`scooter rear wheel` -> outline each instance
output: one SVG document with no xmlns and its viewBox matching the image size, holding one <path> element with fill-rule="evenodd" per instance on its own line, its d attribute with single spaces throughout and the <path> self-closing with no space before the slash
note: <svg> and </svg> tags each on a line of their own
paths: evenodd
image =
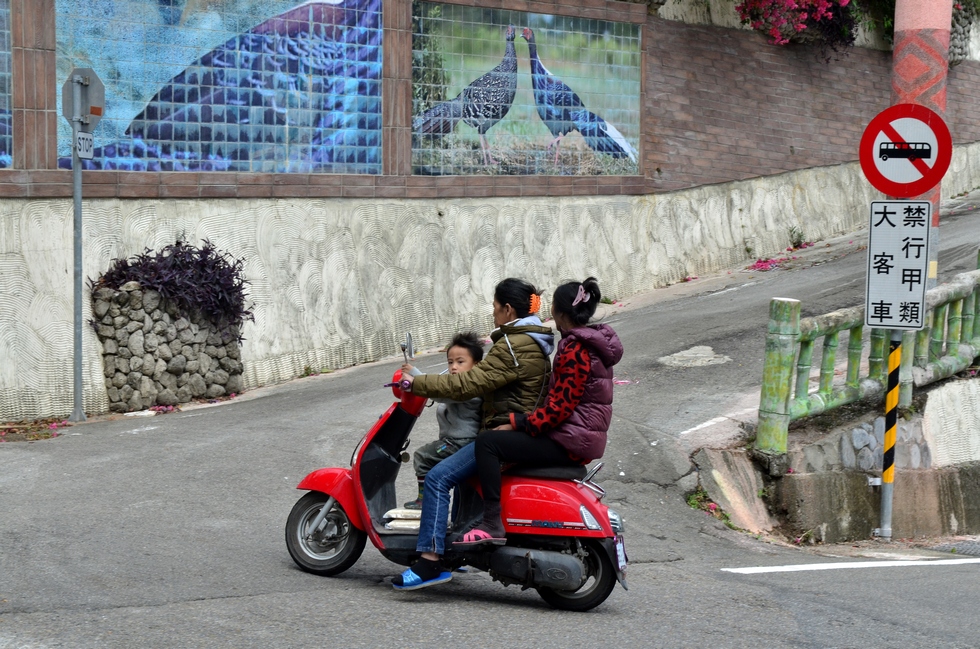
<svg viewBox="0 0 980 649">
<path fill-rule="evenodd" d="M 607 553 L 602 550 L 598 545 L 590 541 L 584 542 L 589 554 L 583 559 L 587 569 L 587 581 L 576 591 L 561 591 L 542 587 L 537 590 L 542 599 L 555 609 L 580 612 L 587 611 L 597 606 L 606 600 L 614 588 L 616 583 L 615 569 Z"/>
<path fill-rule="evenodd" d="M 366 533 L 352 525 L 342 506 L 335 502 L 318 530 L 309 530 L 310 526 L 328 500 L 328 495 L 318 492 L 309 492 L 294 505 L 288 517 L 285 532 L 286 542 L 290 555 L 299 567 L 308 572 L 323 576 L 332 576 L 342 573 L 353 565 L 363 552 L 366 540 Z"/>
</svg>

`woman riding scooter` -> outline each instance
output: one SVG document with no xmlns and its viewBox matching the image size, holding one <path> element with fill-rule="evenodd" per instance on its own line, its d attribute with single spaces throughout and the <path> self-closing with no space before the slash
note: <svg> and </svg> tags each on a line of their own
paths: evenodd
<svg viewBox="0 0 980 649">
<path fill-rule="evenodd" d="M 483 430 L 510 423 L 510 413 L 529 413 L 539 405 L 550 371 L 549 356 L 554 346 L 552 329 L 543 326 L 537 314 L 540 307 L 540 297 L 536 288 L 525 280 L 509 278 L 500 282 L 494 290 L 493 317 L 496 328 L 491 334 L 493 345 L 486 357 L 468 372 L 458 374 L 402 376 L 416 396 L 465 400 L 478 396 L 483 396 Z M 435 466 L 426 476 L 417 546 L 421 559 L 393 580 L 393 586 L 400 590 L 416 589 L 450 581 L 453 575 L 441 565 L 440 559 L 445 550 L 450 490 L 476 473 L 474 445 L 469 444 Z M 500 514 L 498 501 L 496 515 Z"/>
</svg>

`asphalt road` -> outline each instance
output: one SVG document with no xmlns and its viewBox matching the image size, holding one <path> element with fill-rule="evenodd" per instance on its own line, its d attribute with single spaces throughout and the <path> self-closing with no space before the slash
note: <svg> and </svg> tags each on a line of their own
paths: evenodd
<svg viewBox="0 0 980 649">
<path fill-rule="evenodd" d="M 863 262 L 861 233 L 816 246 L 787 270 L 758 273 L 740 270 L 635 297 L 605 316 L 623 337 L 628 354 L 617 371 L 616 422 L 601 483 L 608 489 L 607 501 L 626 518 L 630 591 L 618 587 L 604 605 L 584 615 L 552 611 L 531 591 L 502 587 L 480 572 L 463 573 L 444 586 L 411 593 L 392 591 L 389 578 L 401 570 L 368 546 L 358 564 L 338 578 L 315 577 L 295 569 L 284 547 L 283 527 L 302 475 L 319 466 L 346 466 L 356 442 L 392 399 L 381 386 L 398 364 L 396 359 L 255 391 L 228 403 L 153 418 L 119 417 L 74 426 L 52 441 L 0 444 L 0 649 L 202 647 L 553 647 L 947 647 L 976 646 L 974 601 L 978 564 L 740 574 L 725 569 L 857 560 L 827 555 L 865 553 L 869 549 L 823 548 L 808 552 L 727 529 L 716 520 L 686 506 L 673 481 L 685 471 L 677 456 L 690 430 L 711 419 L 757 405 L 768 299 L 777 296 L 803 299 L 804 316 L 862 303 Z M 940 265 L 943 275 L 974 269 L 980 228 L 967 200 L 942 225 Z M 695 346 L 708 346 L 731 361 L 706 367 L 668 367 L 658 359 Z M 910 551 L 894 544 L 871 549 L 877 562 Z M 419 424 L 414 439 L 424 441 L 435 435 L 434 416 Z M 410 498 L 412 477 L 407 470 L 399 492 Z M 439 365 L 438 354 L 419 361 Z"/>
</svg>

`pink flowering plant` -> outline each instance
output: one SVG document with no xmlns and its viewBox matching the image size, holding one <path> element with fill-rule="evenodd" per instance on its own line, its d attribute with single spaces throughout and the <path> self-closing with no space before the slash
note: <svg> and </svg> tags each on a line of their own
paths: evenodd
<svg viewBox="0 0 980 649">
<path fill-rule="evenodd" d="M 853 29 L 855 21 L 848 8 L 850 0 L 742 0 L 734 6 L 742 22 L 767 35 L 771 44 L 784 45 L 793 40 L 807 40 L 826 43 L 836 50 L 835 45 L 853 45 L 854 34 Z M 849 38 L 849 42 L 834 43 L 835 40 L 843 41 Z"/>
</svg>

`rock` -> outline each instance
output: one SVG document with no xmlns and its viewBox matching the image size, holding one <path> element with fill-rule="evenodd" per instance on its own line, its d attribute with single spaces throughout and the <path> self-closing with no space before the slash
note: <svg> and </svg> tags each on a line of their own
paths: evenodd
<svg viewBox="0 0 980 649">
<path fill-rule="evenodd" d="M 160 341 L 158 336 L 152 332 L 146 333 L 145 332 L 143 344 L 144 348 L 147 352 L 154 352 L 159 345 Z"/>
<path fill-rule="evenodd" d="M 131 371 L 130 366 L 129 359 L 121 357 L 118 357 L 115 362 L 116 364 L 116 370 L 127 374 Z"/>
<path fill-rule="evenodd" d="M 161 309 L 154 309 L 150 314 L 151 318 L 154 320 L 155 324 L 163 319 L 164 313 Z"/>
<path fill-rule="evenodd" d="M 175 341 L 177 337 L 177 333 L 176 329 L 172 324 L 168 324 L 167 327 L 165 336 L 168 342 Z"/>
<path fill-rule="evenodd" d="M 859 449 L 871 446 L 873 438 L 864 428 L 859 427 L 852 430 L 850 435 L 852 444 L 856 452 Z"/>
<path fill-rule="evenodd" d="M 144 375 L 141 380 L 139 391 L 142 399 L 142 408 L 144 409 L 156 404 L 157 391 L 151 379 Z"/>
<path fill-rule="evenodd" d="M 120 412 L 122 413 L 127 412 L 128 409 L 126 404 L 120 400 L 116 402 L 110 402 L 109 407 L 110 411 L 115 412 Z"/>
<path fill-rule="evenodd" d="M 176 356 L 176 355 L 180 354 L 184 345 L 177 340 L 174 340 L 169 343 L 169 347 L 172 355 Z"/>
<path fill-rule="evenodd" d="M 174 323 L 175 328 L 179 332 L 189 328 L 191 323 L 185 318 L 180 316 Z"/>
<path fill-rule="evenodd" d="M 160 293 L 154 290 L 148 290 L 144 292 L 142 303 L 143 301 L 143 308 L 148 312 L 152 312 L 158 308 L 162 299 Z M 172 405 L 171 403 L 166 405 Z"/>
<path fill-rule="evenodd" d="M 132 353 L 127 346 L 121 346 L 118 351 L 118 355 L 119 357 L 128 361 L 132 357 Z"/>
<path fill-rule="evenodd" d="M 116 372 L 113 377 L 112 384 L 117 388 L 123 388 L 127 383 L 127 375 L 122 372 Z"/>
<path fill-rule="evenodd" d="M 186 365 L 186 371 L 192 373 L 200 373 L 200 362 L 197 360 L 189 360 Z"/>
<path fill-rule="evenodd" d="M 116 303 L 111 304 L 107 315 L 114 318 L 120 316 L 121 312 L 120 308 Z"/>
<path fill-rule="evenodd" d="M 240 349 L 239 345 L 237 341 L 226 344 L 224 348 L 225 348 L 229 357 L 237 360 L 240 359 Z"/>
<path fill-rule="evenodd" d="M 126 384 L 120 388 L 120 400 L 127 403 L 132 396 L 134 389 L 130 385 Z"/>
<path fill-rule="evenodd" d="M 858 468 L 864 471 L 871 471 L 875 466 L 875 460 L 874 453 L 866 447 L 859 449 L 856 457 Z"/>
<path fill-rule="evenodd" d="M 242 370 L 242 366 L 240 362 L 236 360 L 229 357 L 221 358 L 219 362 L 220 367 L 229 373 L 240 373 Z"/>
<path fill-rule="evenodd" d="M 125 330 L 130 334 L 131 334 L 139 330 L 142 334 L 142 320 L 138 321 L 130 320 L 130 322 L 126 325 Z"/>
<path fill-rule="evenodd" d="M 203 378 L 198 374 L 191 374 L 187 386 L 190 390 L 192 395 L 195 397 L 203 396 L 206 392 L 208 387 L 205 383 Z"/>
<path fill-rule="evenodd" d="M 877 417 L 873 423 L 873 433 L 878 442 L 878 446 L 883 446 L 884 440 L 885 426 L 885 422 L 884 417 Z"/>
<path fill-rule="evenodd" d="M 845 469 L 855 469 L 857 460 L 851 436 L 844 434 L 840 438 L 840 449 L 841 463 Z"/>
<path fill-rule="evenodd" d="M 116 357 L 112 355 L 103 355 L 104 376 L 111 379 L 114 374 L 116 370 Z"/>
<path fill-rule="evenodd" d="M 116 354 L 118 349 L 118 344 L 115 339 L 110 337 L 103 342 L 103 352 L 106 354 Z"/>
<path fill-rule="evenodd" d="M 922 468 L 921 461 L 921 452 L 919 446 L 915 444 L 911 444 L 909 447 L 909 467 L 913 469 L 917 469 Z"/>
<path fill-rule="evenodd" d="M 160 344 L 156 350 L 156 354 L 157 358 L 162 360 L 166 362 L 170 361 L 173 357 L 169 344 Z"/>
<path fill-rule="evenodd" d="M 182 349 L 182 353 L 189 361 L 198 360 L 198 353 L 199 345 L 185 345 Z"/>
<path fill-rule="evenodd" d="M 131 309 L 141 309 L 142 305 L 142 290 L 134 290 L 130 292 L 130 296 L 129 305 Z"/>
<path fill-rule="evenodd" d="M 143 409 L 143 401 L 142 396 L 139 391 L 134 391 L 130 398 L 127 402 L 127 405 L 130 411 L 138 411 Z"/>
<path fill-rule="evenodd" d="M 154 323 L 152 319 L 151 319 L 149 315 L 144 315 L 143 320 L 143 324 L 142 329 L 144 333 L 148 333 L 151 330 Z"/>
<path fill-rule="evenodd" d="M 135 390 L 139 388 L 140 381 L 143 375 L 139 372 L 132 372 L 127 375 L 127 384 Z"/>
<path fill-rule="evenodd" d="M 202 329 L 194 334 L 193 342 L 202 345 L 206 343 L 208 336 L 208 329 Z"/>
<path fill-rule="evenodd" d="M 114 295 L 113 299 L 116 305 L 120 307 L 124 305 L 128 305 L 129 301 L 129 294 L 121 290 Z"/>
<path fill-rule="evenodd" d="M 167 362 L 161 359 L 157 358 L 154 363 L 152 377 L 154 381 L 160 381 L 162 376 L 167 372 Z"/>
<path fill-rule="evenodd" d="M 96 289 L 93 294 L 94 299 L 105 302 L 110 302 L 113 298 L 116 292 L 116 291 L 108 287 L 103 286 L 103 287 Z"/>
<path fill-rule="evenodd" d="M 143 361 L 142 356 L 133 356 L 129 361 L 129 370 L 132 372 L 140 372 L 143 368 Z"/>
<path fill-rule="evenodd" d="M 113 326 L 113 319 L 110 315 L 106 315 L 100 319 L 98 323 L 102 324 L 110 326 Z"/>
<path fill-rule="evenodd" d="M 194 335 L 188 327 L 182 330 L 178 329 L 177 335 L 177 339 L 181 341 L 181 343 L 185 344 L 191 344 L 194 340 Z"/>
<path fill-rule="evenodd" d="M 164 389 L 159 391 L 156 398 L 157 403 L 161 405 L 170 406 L 177 405 L 178 401 L 177 395 L 169 389 Z"/>
<path fill-rule="evenodd" d="M 114 338 L 116 331 L 114 327 L 107 325 L 99 325 L 97 329 L 97 334 L 101 340 L 110 339 Z"/>
<path fill-rule="evenodd" d="M 162 337 L 165 339 L 166 335 L 167 328 L 167 324 L 161 321 L 156 321 L 151 330 L 152 333 Z"/>
<path fill-rule="evenodd" d="M 173 374 L 178 375 L 182 374 L 185 370 L 186 366 L 186 357 L 180 354 L 173 357 L 169 362 L 167 366 L 167 371 Z"/>
<path fill-rule="evenodd" d="M 205 353 L 201 352 L 198 356 L 198 360 L 200 364 L 200 373 L 205 374 L 211 369 L 212 365 L 212 360 L 210 356 Z"/>
<path fill-rule="evenodd" d="M 101 318 L 107 315 L 110 305 L 108 301 L 103 300 L 99 300 L 94 303 L 93 312 L 96 318 Z"/>
<path fill-rule="evenodd" d="M 129 336 L 128 346 L 134 357 L 141 357 L 145 354 L 144 337 L 143 330 L 137 329 Z"/>
<path fill-rule="evenodd" d="M 124 328 L 129 321 L 128 317 L 121 315 L 119 315 L 113 318 L 113 327 L 117 329 Z"/>
<path fill-rule="evenodd" d="M 208 386 L 206 392 L 206 396 L 209 398 L 216 398 L 225 395 L 225 388 L 220 385 L 213 384 Z"/>
<path fill-rule="evenodd" d="M 193 398 L 191 393 L 189 387 L 185 385 L 185 386 L 179 388 L 176 393 L 177 399 L 179 403 L 185 403 L 189 402 Z"/>
<path fill-rule="evenodd" d="M 165 304 L 164 311 L 171 316 L 176 316 L 177 312 L 177 308 L 176 304 L 172 301 L 167 301 L 163 304 Z"/>
<path fill-rule="evenodd" d="M 138 308 L 136 309 L 131 309 L 129 316 L 131 320 L 143 322 L 145 315 L 145 310 Z"/>
<path fill-rule="evenodd" d="M 225 385 L 226 392 L 230 394 L 239 394 L 243 392 L 244 388 L 243 374 L 235 374 L 229 376 L 227 383 Z"/>
<path fill-rule="evenodd" d="M 218 370 L 213 373 L 213 384 L 225 385 L 229 378 L 229 374 L 223 370 Z"/>
<path fill-rule="evenodd" d="M 186 372 L 177 376 L 176 381 L 177 387 L 185 387 L 189 382 L 192 375 Z"/>
<path fill-rule="evenodd" d="M 118 402 L 120 399 L 119 389 L 113 386 L 107 388 L 107 395 L 110 402 Z"/>
<path fill-rule="evenodd" d="M 160 375 L 159 381 L 164 388 L 172 391 L 176 392 L 178 388 L 177 380 L 176 376 L 165 371 Z"/>
<path fill-rule="evenodd" d="M 124 291 L 128 292 L 140 289 L 140 284 L 136 281 L 130 281 L 125 283 L 119 287 L 119 291 Z"/>
</svg>

